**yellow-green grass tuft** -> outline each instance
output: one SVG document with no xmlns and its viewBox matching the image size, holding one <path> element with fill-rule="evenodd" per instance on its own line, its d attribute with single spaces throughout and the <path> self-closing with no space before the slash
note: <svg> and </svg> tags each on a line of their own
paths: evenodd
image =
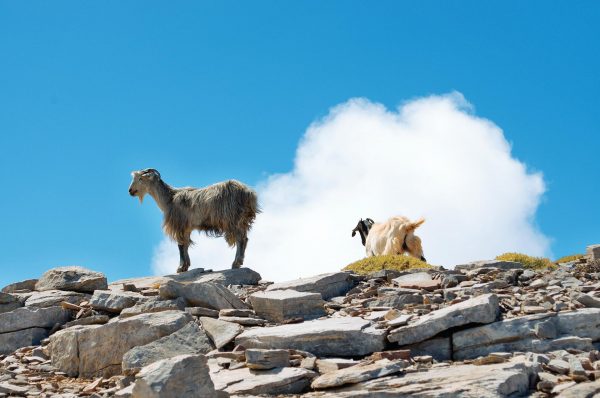
<svg viewBox="0 0 600 398">
<path fill-rule="evenodd" d="M 555 265 L 550 259 L 542 257 L 535 257 L 520 253 L 506 253 L 496 257 L 497 260 L 518 262 L 523 264 L 524 268 L 531 269 L 536 269 L 555 268 Z"/>
<path fill-rule="evenodd" d="M 584 257 L 584 255 L 582 254 L 575 254 L 573 255 L 565 256 L 555 261 L 555 263 L 559 264 L 561 263 L 565 263 L 569 262 L 576 261 Z"/>
<path fill-rule="evenodd" d="M 410 269 L 425 268 L 431 268 L 430 265 L 416 258 L 404 255 L 384 255 L 382 256 L 368 257 L 354 262 L 343 268 L 346 271 L 352 271 L 359 274 L 367 274 L 385 269 L 390 270 L 402 271 Z"/>
</svg>

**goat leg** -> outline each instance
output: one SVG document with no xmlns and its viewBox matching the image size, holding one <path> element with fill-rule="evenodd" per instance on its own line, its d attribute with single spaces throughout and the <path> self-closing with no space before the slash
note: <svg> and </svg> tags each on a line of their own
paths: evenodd
<svg viewBox="0 0 600 398">
<path fill-rule="evenodd" d="M 247 237 L 244 236 L 236 240 L 236 255 L 234 261 L 232 265 L 232 268 L 240 268 L 244 261 L 245 253 L 246 246 L 248 241 Z"/>
<path fill-rule="evenodd" d="M 178 245 L 180 257 L 180 264 L 177 270 L 178 273 L 185 272 L 189 269 L 191 263 L 188 252 L 188 245 L 180 245 L 182 244 Z"/>
</svg>

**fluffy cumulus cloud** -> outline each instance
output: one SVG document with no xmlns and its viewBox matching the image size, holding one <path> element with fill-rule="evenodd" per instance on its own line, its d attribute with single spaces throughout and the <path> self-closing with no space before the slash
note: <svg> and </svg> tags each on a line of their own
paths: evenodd
<svg viewBox="0 0 600 398">
<path fill-rule="evenodd" d="M 367 217 L 380 221 L 394 215 L 404 215 L 414 219 L 425 216 L 427 222 L 416 231 L 422 239 L 425 255 L 430 263 L 449 267 L 467 261 L 490 258 L 507 251 L 518 251 L 536 255 L 548 254 L 549 240 L 535 227 L 534 216 L 545 187 L 541 173 L 530 173 L 525 165 L 511 155 L 511 147 L 500 128 L 491 121 L 475 116 L 469 103 L 458 92 L 447 95 L 426 97 L 410 101 L 393 110 L 365 99 L 354 99 L 333 108 L 326 117 L 310 125 L 298 146 L 293 169 L 288 173 L 272 175 L 256 186 L 263 212 L 258 216 L 250 236 L 245 264 L 261 273 L 264 279 L 278 281 L 338 270 L 349 263 L 365 256 L 359 237 L 351 238 L 351 231 L 359 219 Z M 223 240 L 196 236 L 196 244 L 190 251 L 193 266 L 217 269 L 228 268 L 234 256 Z M 153 266 L 156 273 L 174 272 L 178 264 L 177 245 L 165 239 L 156 249 Z"/>
</svg>

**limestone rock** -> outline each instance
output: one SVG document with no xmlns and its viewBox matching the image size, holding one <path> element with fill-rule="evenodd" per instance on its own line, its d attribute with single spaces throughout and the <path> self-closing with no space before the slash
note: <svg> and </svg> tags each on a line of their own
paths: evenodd
<svg viewBox="0 0 600 398">
<path fill-rule="evenodd" d="M 59 306 L 63 301 L 78 305 L 83 301 L 89 300 L 91 296 L 88 294 L 78 292 L 58 290 L 45 290 L 47 291 L 35 292 L 25 301 L 25 306 L 32 308 L 42 308 L 54 306 Z"/>
<path fill-rule="evenodd" d="M 281 367 L 289 367 L 290 355 L 288 350 L 278 349 L 273 350 L 259 349 L 247 349 L 245 352 L 246 366 L 251 369 L 266 370 Z"/>
<path fill-rule="evenodd" d="M 121 318 L 138 315 L 144 313 L 149 313 L 173 310 L 178 310 L 182 311 L 185 310 L 186 304 L 185 299 L 181 298 L 173 300 L 163 300 L 155 297 L 147 300 L 139 302 L 130 307 L 123 309 L 120 313 Z"/>
<path fill-rule="evenodd" d="M 0 313 L 9 312 L 15 309 L 19 308 L 23 306 L 23 304 L 19 298 L 8 293 L 0 292 Z"/>
<path fill-rule="evenodd" d="M 35 290 L 35 284 L 36 284 L 38 280 L 36 279 L 28 279 L 30 280 L 26 280 L 10 284 L 2 288 L 1 292 L 6 293 L 11 293 L 19 291 L 31 291 Z"/>
<path fill-rule="evenodd" d="M 413 356 L 418 356 L 431 355 L 436 361 L 446 361 L 452 359 L 452 348 L 451 339 L 448 337 L 437 337 L 417 343 L 402 347 L 405 349 L 409 349 Z"/>
<path fill-rule="evenodd" d="M 48 329 L 36 327 L 10 332 L 0 334 L 0 355 L 5 354 L 9 354 L 21 347 L 24 347 L 39 344 L 41 340 L 48 336 Z"/>
<path fill-rule="evenodd" d="M 416 289 L 424 289 L 430 291 L 437 289 L 441 286 L 441 281 L 432 279 L 431 275 L 427 272 L 415 272 L 399 276 L 393 280 L 394 284 L 395 284 L 401 288 Z"/>
<path fill-rule="evenodd" d="M 400 345 L 405 345 L 420 342 L 436 335 L 441 332 L 454 327 L 465 325 L 472 323 L 489 323 L 495 320 L 499 312 L 499 306 L 498 297 L 494 294 L 485 294 L 447 307 L 430 313 L 420 318 L 415 322 L 391 331 L 387 339 L 392 342 L 396 342 Z"/>
<path fill-rule="evenodd" d="M 327 300 L 332 297 L 341 296 L 347 293 L 355 284 L 354 278 L 349 273 L 343 272 L 331 273 L 323 274 L 308 278 L 303 278 L 290 281 L 272 284 L 267 289 L 267 291 L 278 290 L 285 290 L 289 289 L 301 292 L 313 292 L 320 293 L 323 299 Z"/>
<path fill-rule="evenodd" d="M 281 394 L 298 394 L 304 392 L 309 388 L 311 380 L 317 376 L 315 372 L 302 368 L 284 367 L 257 371 L 246 368 L 242 368 L 233 370 L 221 370 L 210 375 L 215 384 L 215 388 L 229 393 L 242 395 L 247 394 L 252 395 L 267 394 L 274 396 Z"/>
<path fill-rule="evenodd" d="M 189 314 L 179 311 L 165 311 L 156 313 L 143 314 L 111 322 L 104 325 L 79 326 L 60 331 L 51 336 L 49 348 L 53 365 L 70 376 L 90 377 L 97 376 L 109 377 L 121 373 L 121 364 L 123 355 L 132 348 L 136 346 L 144 345 L 175 332 L 193 319 Z"/>
<path fill-rule="evenodd" d="M 600 392 L 600 380 L 588 383 L 583 383 L 577 384 L 573 386 L 562 391 L 557 397 L 560 398 L 590 398 L 597 397 Z"/>
<path fill-rule="evenodd" d="M 133 398 L 192 398 L 215 397 L 219 396 L 215 389 L 209 374 L 206 357 L 202 355 L 180 355 L 172 358 L 160 360 L 142 369 L 137 375 L 132 395 Z"/>
<path fill-rule="evenodd" d="M 262 279 L 259 273 L 247 267 L 241 267 L 243 268 L 229 269 L 207 273 L 205 273 L 193 282 L 210 282 L 219 283 L 225 286 L 232 285 L 257 285 L 260 280 Z M 177 280 L 181 281 L 180 273 Z"/>
<path fill-rule="evenodd" d="M 70 319 L 70 312 L 59 307 L 55 307 L 32 309 L 26 307 L 22 307 L 9 312 L 0 314 L 0 333 L 12 332 L 32 328 L 45 328 L 49 329 L 53 327 L 57 324 L 63 324 Z"/>
<path fill-rule="evenodd" d="M 454 268 L 455 271 L 462 271 L 464 272 L 476 269 L 478 268 L 491 267 L 503 270 L 518 269 L 523 269 L 523 265 L 517 262 L 497 260 L 484 260 L 482 261 L 477 261 L 465 264 L 457 265 Z"/>
<path fill-rule="evenodd" d="M 123 355 L 122 366 L 124 374 L 131 374 L 135 373 L 144 367 L 159 360 L 165 359 L 181 355 L 188 355 L 205 354 L 215 349 L 205 332 L 195 322 L 191 322 L 173 333 L 145 345 L 133 347 Z"/>
<path fill-rule="evenodd" d="M 596 260 L 600 259 L 600 244 L 595 244 L 597 245 L 591 245 L 587 246 L 586 251 L 591 260 Z"/>
<path fill-rule="evenodd" d="M 88 293 L 92 293 L 96 290 L 100 290 L 107 289 L 107 281 L 104 274 L 81 267 L 77 266 L 62 267 L 54 268 L 46 272 L 37 282 L 34 289 L 39 291 L 50 290 L 64 290 Z"/>
<path fill-rule="evenodd" d="M 332 318 L 320 320 L 308 321 L 301 324 L 296 324 L 250 329 L 237 336 L 235 342 L 247 348 L 269 348 L 294 349 L 306 351 L 318 356 L 333 356 L 350 357 L 367 355 L 377 351 L 382 351 L 385 346 L 385 330 L 373 328 L 370 322 L 361 318 L 349 317 L 345 318 Z"/>
<path fill-rule="evenodd" d="M 310 386 L 314 389 L 323 389 L 341 386 L 347 384 L 353 384 L 372 379 L 382 377 L 399 372 L 403 369 L 409 366 L 409 362 L 404 360 L 390 361 L 385 359 L 369 364 L 361 364 L 324 374 L 314 379 Z"/>
<path fill-rule="evenodd" d="M 200 317 L 200 321 L 204 330 L 211 339 L 216 347 L 217 348 L 221 348 L 233 340 L 238 334 L 242 332 L 243 327 L 238 324 L 224 321 L 208 317 Z"/>
<path fill-rule="evenodd" d="M 207 307 L 218 310 L 228 308 L 233 308 L 242 309 L 248 307 L 239 298 L 221 284 L 209 282 L 193 283 L 186 284 L 173 281 L 169 281 L 165 284 L 160 286 L 160 296 L 164 299 L 174 299 L 182 296 L 189 303 L 193 306 Z"/>
<path fill-rule="evenodd" d="M 288 319 L 298 318 L 302 318 L 306 320 L 318 318 L 326 314 L 324 307 L 324 302 L 319 293 L 300 292 L 293 290 L 274 290 L 254 293 L 249 298 L 254 311 L 260 316 L 268 320 L 278 322 L 282 322 Z"/>
<path fill-rule="evenodd" d="M 105 290 L 96 290 L 90 300 L 90 305 L 95 309 L 115 313 L 119 313 L 126 308 L 132 307 L 137 304 L 145 301 L 149 301 L 150 299 L 136 292 Z"/>
<path fill-rule="evenodd" d="M 577 297 L 577 301 L 584 305 L 584 306 L 594 308 L 600 308 L 600 299 L 599 299 L 588 294 L 581 294 Z"/>
<path fill-rule="evenodd" d="M 387 295 L 380 296 L 376 299 L 368 303 L 368 307 L 389 307 L 397 309 L 402 309 L 405 305 L 412 304 L 423 304 L 423 296 L 420 294 L 404 294 L 400 295 L 394 294 L 385 294 Z"/>
</svg>

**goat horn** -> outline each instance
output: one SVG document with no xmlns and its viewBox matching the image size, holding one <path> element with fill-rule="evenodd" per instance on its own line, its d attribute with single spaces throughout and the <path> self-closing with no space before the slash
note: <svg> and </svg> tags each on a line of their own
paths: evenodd
<svg viewBox="0 0 600 398">
<path fill-rule="evenodd" d="M 161 176 L 159 172 L 156 169 L 150 168 L 148 169 L 143 170 L 142 174 L 153 173 L 154 173 L 160 178 Z"/>
</svg>

